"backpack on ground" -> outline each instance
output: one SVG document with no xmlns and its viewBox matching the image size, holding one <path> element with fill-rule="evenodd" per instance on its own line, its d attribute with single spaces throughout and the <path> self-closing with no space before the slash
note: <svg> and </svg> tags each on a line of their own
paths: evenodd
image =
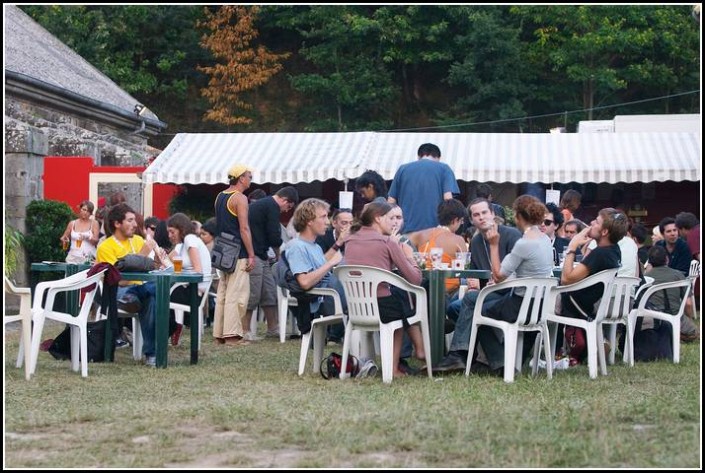
<svg viewBox="0 0 705 473">
<path fill-rule="evenodd" d="M 98 321 L 87 322 L 87 354 L 89 362 L 104 362 L 105 331 L 107 324 L 107 319 L 103 319 Z M 56 360 L 66 360 L 71 358 L 71 339 L 70 332 L 71 328 L 67 325 L 65 329 L 54 339 L 48 350 L 48 351 Z"/>
<path fill-rule="evenodd" d="M 339 378 L 342 364 L 342 356 L 339 354 L 334 352 L 322 360 L 320 367 L 320 373 L 324 379 L 328 379 Z M 348 355 L 347 366 L 345 372 L 354 378 L 358 375 L 360 368 L 358 358 L 352 355 Z"/>
</svg>

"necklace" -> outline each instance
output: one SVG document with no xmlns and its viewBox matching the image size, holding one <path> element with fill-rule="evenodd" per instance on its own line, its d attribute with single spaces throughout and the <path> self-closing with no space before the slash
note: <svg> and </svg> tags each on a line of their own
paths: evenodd
<svg viewBox="0 0 705 473">
<path fill-rule="evenodd" d="M 448 226 L 440 225 L 439 224 L 437 228 L 444 229 L 446 231 L 450 232 L 450 230 Z"/>
</svg>

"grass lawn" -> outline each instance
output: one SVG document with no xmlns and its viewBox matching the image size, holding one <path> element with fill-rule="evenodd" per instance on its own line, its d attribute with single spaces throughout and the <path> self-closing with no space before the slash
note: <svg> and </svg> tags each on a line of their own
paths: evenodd
<svg viewBox="0 0 705 473">
<path fill-rule="evenodd" d="M 180 347 L 169 347 L 169 368 L 150 369 L 132 360 L 130 348 L 117 351 L 115 364 L 90 363 L 88 379 L 70 370 L 70 361 L 58 361 L 41 351 L 36 375 L 27 383 L 23 370 L 14 367 L 19 337 L 16 329 L 8 328 L 5 343 L 5 464 L 6 468 L 562 468 L 701 468 L 701 355 L 699 342 L 682 345 L 680 365 L 669 362 L 637 363 L 633 369 L 619 364 L 609 367 L 609 375 L 590 381 L 586 365 L 554 373 L 554 380 L 547 380 L 544 373 L 533 379 L 525 372 L 508 386 L 500 378 L 481 376 L 408 377 L 384 386 L 380 377 L 356 380 L 325 380 L 318 374 L 296 375 L 300 341 L 263 340 L 247 347 L 216 346 L 207 328 L 198 366 L 189 365 L 189 330 L 185 330 Z M 46 324 L 43 338 L 54 337 L 63 326 Z M 327 348 L 326 353 L 343 350 L 337 346 Z"/>
</svg>

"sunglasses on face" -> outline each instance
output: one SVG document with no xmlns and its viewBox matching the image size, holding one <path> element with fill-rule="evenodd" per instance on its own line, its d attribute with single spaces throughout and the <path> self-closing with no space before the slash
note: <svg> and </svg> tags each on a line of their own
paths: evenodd
<svg viewBox="0 0 705 473">
<path fill-rule="evenodd" d="M 543 222 L 544 225 L 547 226 L 554 224 L 554 222 L 553 220 L 545 219 Z"/>
</svg>

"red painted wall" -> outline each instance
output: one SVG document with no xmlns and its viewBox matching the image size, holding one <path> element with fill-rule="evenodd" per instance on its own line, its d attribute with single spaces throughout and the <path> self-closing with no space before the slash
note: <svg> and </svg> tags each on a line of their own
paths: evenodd
<svg viewBox="0 0 705 473">
<path fill-rule="evenodd" d="M 89 177 L 91 172 L 102 173 L 138 173 L 143 171 L 145 167 L 94 166 L 92 157 L 79 157 L 47 156 L 44 160 L 44 198 L 48 200 L 55 200 L 65 202 L 77 213 L 78 204 L 88 198 L 90 192 L 89 185 Z M 153 215 L 161 219 L 169 217 L 168 204 L 172 197 L 177 193 L 179 186 L 172 184 L 153 184 Z M 94 202 L 97 208 L 98 202 Z"/>
<path fill-rule="evenodd" d="M 54 200 L 66 202 L 76 214 L 78 204 L 89 197 L 89 174 L 93 167 L 93 159 L 90 157 L 65 157 L 47 156 L 44 160 L 44 173 L 43 177 L 44 185 L 44 198 L 48 200 Z"/>
</svg>

